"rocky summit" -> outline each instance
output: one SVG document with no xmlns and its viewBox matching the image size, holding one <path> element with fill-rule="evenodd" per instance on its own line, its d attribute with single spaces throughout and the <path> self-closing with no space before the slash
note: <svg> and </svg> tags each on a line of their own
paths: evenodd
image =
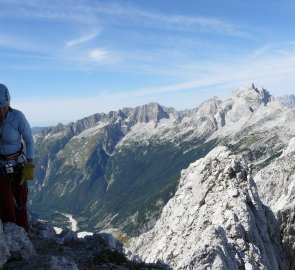
<svg viewBox="0 0 295 270">
<path fill-rule="evenodd" d="M 129 256 L 134 259 L 150 262 L 162 261 L 174 269 L 274 269 L 286 269 L 285 255 L 281 242 L 279 224 L 270 209 L 261 202 L 255 183 L 244 160 L 234 155 L 225 147 L 217 147 L 205 157 L 191 164 L 182 174 L 177 192 L 164 208 L 161 216 L 152 230 L 129 242 Z"/>
</svg>

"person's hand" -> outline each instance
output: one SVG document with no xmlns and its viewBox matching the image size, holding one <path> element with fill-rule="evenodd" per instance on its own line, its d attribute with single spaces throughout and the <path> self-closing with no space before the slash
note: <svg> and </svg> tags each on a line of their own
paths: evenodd
<svg viewBox="0 0 295 270">
<path fill-rule="evenodd" d="M 35 167 L 33 162 L 27 162 L 22 169 L 20 185 L 24 185 L 22 184 L 27 180 L 33 180 L 34 178 L 34 169 Z"/>
</svg>

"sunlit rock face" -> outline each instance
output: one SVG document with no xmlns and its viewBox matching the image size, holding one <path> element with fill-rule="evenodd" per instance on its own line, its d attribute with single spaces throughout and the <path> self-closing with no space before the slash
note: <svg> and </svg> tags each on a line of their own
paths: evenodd
<svg viewBox="0 0 295 270">
<path fill-rule="evenodd" d="M 288 254 L 289 260 L 291 261 L 290 265 L 294 265 L 295 261 L 295 191 L 295 138 L 290 140 L 288 147 L 284 150 L 282 154 L 269 165 L 261 170 L 256 174 L 255 178 L 259 191 L 261 197 L 264 202 L 273 212 L 281 224 L 281 231 L 283 239 L 283 248 Z"/>
<path fill-rule="evenodd" d="M 243 159 L 234 155 L 225 147 L 217 147 L 209 153 L 206 157 L 195 162 L 182 172 L 178 189 L 175 195 L 164 208 L 161 216 L 153 229 L 137 238 L 133 239 L 129 247 L 133 258 L 141 259 L 148 262 L 162 261 L 174 269 L 283 269 L 284 261 L 284 256 L 280 241 L 279 225 L 269 209 L 263 205 L 259 197 L 256 186 Z"/>
</svg>

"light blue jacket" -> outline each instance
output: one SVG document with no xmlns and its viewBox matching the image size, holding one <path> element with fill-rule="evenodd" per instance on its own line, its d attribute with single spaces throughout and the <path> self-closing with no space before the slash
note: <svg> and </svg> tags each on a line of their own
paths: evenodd
<svg viewBox="0 0 295 270">
<path fill-rule="evenodd" d="M 16 153 L 21 150 L 22 146 L 21 143 L 23 139 L 25 144 L 26 154 L 27 159 L 34 159 L 34 142 L 32 134 L 31 128 L 26 118 L 22 112 L 18 110 L 14 109 L 10 109 L 0 128 L 0 155 L 10 155 Z"/>
</svg>

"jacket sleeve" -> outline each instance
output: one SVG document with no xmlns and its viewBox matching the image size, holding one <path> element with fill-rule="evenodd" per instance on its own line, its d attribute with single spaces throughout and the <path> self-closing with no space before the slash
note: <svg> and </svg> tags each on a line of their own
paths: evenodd
<svg viewBox="0 0 295 270">
<path fill-rule="evenodd" d="M 19 126 L 21 135 L 25 143 L 26 151 L 26 155 L 28 159 L 33 159 L 34 157 L 34 142 L 32 133 L 30 125 L 27 120 L 24 114 L 22 112 L 21 114 L 20 122 Z"/>
</svg>

